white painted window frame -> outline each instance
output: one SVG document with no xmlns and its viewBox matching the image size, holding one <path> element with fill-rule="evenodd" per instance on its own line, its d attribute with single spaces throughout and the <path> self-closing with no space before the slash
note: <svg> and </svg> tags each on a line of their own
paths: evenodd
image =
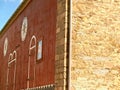
<svg viewBox="0 0 120 90">
<path fill-rule="evenodd" d="M 14 77 L 13 84 L 14 82 L 13 90 L 15 90 L 15 86 L 16 74 L 16 63 L 17 57 L 17 53 L 14 49 L 13 53 L 10 53 L 8 61 L 8 65 L 7 74 L 7 80 L 6 85 L 7 83 L 6 90 L 9 90 L 8 86 L 9 82 L 8 84 L 9 78 L 9 71 L 10 63 L 11 65 L 14 61 L 15 62 L 14 73 Z M 13 57 L 14 56 L 16 57 Z"/>
<path fill-rule="evenodd" d="M 30 87 L 30 79 L 29 81 L 30 77 L 30 64 L 31 56 L 31 52 L 34 48 L 35 50 L 35 54 L 34 59 L 35 57 L 34 64 L 34 80 L 35 78 L 35 69 L 36 55 L 37 55 L 36 52 L 36 48 L 37 42 L 36 37 L 37 36 L 33 35 L 30 41 L 29 48 L 29 54 L 28 67 L 28 71 L 27 84 L 27 89 L 31 88 Z M 33 44 L 32 46 L 32 42 L 35 42 L 34 46 Z M 33 87 L 35 83 L 33 80 Z"/>
</svg>

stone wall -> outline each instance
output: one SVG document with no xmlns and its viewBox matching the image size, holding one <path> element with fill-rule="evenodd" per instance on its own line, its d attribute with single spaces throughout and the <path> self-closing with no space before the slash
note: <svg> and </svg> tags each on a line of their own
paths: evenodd
<svg viewBox="0 0 120 90">
<path fill-rule="evenodd" d="M 72 5 L 73 5 L 72 12 L 72 28 L 73 26 L 72 33 L 72 64 L 71 79 L 72 90 L 120 90 L 120 0 L 73 0 Z"/>
<path fill-rule="evenodd" d="M 56 54 L 55 65 L 56 63 L 55 68 L 55 90 L 66 90 L 67 86 L 67 81 L 66 83 L 67 79 L 67 73 L 66 75 L 67 71 L 67 59 L 68 61 L 67 54 L 68 54 L 67 51 L 67 45 L 68 39 L 67 41 L 68 33 L 68 16 L 67 18 L 68 12 L 67 14 L 68 10 L 68 0 L 57 0 L 57 25 L 56 29 L 57 27 L 56 32 L 56 52 L 55 56 Z"/>
</svg>

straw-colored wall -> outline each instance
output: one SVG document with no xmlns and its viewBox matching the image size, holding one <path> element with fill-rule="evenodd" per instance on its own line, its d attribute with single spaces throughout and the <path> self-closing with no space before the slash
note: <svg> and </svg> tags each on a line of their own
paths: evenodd
<svg viewBox="0 0 120 90">
<path fill-rule="evenodd" d="M 71 82 L 72 86 L 72 90 L 120 90 L 120 0 L 73 0 L 72 5 L 73 5 L 72 12 L 72 28 L 73 26 L 72 33 L 72 74 L 71 72 L 72 78 L 71 76 L 72 81 Z"/>
</svg>

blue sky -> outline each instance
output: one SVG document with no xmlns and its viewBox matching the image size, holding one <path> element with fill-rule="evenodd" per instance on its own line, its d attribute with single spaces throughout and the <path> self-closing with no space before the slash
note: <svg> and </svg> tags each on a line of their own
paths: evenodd
<svg viewBox="0 0 120 90">
<path fill-rule="evenodd" d="M 0 0 L 0 31 L 2 29 L 8 20 L 12 15 L 20 4 L 21 4 L 22 0 Z"/>
</svg>

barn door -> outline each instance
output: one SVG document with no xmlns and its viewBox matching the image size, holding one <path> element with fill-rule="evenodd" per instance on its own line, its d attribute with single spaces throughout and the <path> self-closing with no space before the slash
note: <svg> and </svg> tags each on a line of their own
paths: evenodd
<svg viewBox="0 0 120 90">
<path fill-rule="evenodd" d="M 35 81 L 34 83 L 35 79 L 35 69 L 36 55 L 36 37 L 34 36 L 33 35 L 30 41 L 29 50 L 29 54 L 28 67 L 28 77 L 27 84 L 27 88 L 31 88 L 34 87 Z"/>
<path fill-rule="evenodd" d="M 17 54 L 15 50 L 13 53 L 10 53 L 8 63 L 7 77 L 7 85 L 6 90 L 15 90 L 15 83 L 16 69 L 16 64 Z"/>
</svg>

